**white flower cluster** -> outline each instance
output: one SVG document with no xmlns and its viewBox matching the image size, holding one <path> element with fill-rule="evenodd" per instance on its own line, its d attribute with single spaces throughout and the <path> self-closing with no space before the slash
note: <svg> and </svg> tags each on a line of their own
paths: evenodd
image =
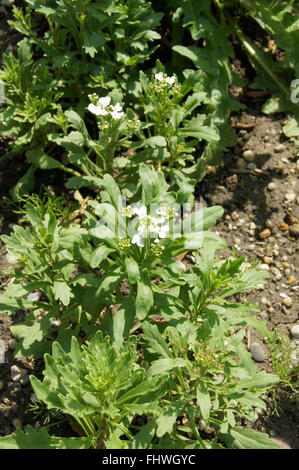
<svg viewBox="0 0 299 470">
<path fill-rule="evenodd" d="M 159 243 L 160 239 L 166 238 L 169 231 L 169 225 L 166 223 L 169 218 L 169 211 L 167 207 L 158 208 L 153 216 L 147 214 L 147 209 L 144 205 L 139 207 L 135 208 L 128 207 L 123 210 L 123 214 L 129 217 L 136 215 L 138 219 L 138 223 L 137 232 L 132 238 L 132 244 L 136 244 L 137 246 L 144 247 L 144 242 L 146 237 L 154 238 L 154 243 Z"/>
<path fill-rule="evenodd" d="M 170 77 L 163 73 L 164 72 L 160 72 L 155 74 L 155 79 L 163 86 L 173 86 L 175 82 L 175 77 L 174 75 Z"/>
<path fill-rule="evenodd" d="M 122 110 L 122 105 L 121 107 L 120 103 L 116 103 L 114 106 L 110 105 L 111 99 L 109 96 L 105 96 L 107 97 L 103 97 L 99 98 L 96 104 L 90 103 L 88 106 L 88 110 L 92 113 L 99 116 L 106 116 L 111 115 L 113 119 L 118 120 L 123 117 L 124 113 Z"/>
</svg>

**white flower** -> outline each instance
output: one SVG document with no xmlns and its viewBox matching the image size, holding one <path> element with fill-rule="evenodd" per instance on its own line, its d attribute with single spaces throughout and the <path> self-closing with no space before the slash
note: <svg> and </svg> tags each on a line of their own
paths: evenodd
<svg viewBox="0 0 299 470">
<path fill-rule="evenodd" d="M 134 208 L 133 211 L 136 215 L 137 215 L 142 219 L 146 218 L 147 214 L 147 208 L 144 206 L 142 206 L 138 208 Z"/>
<path fill-rule="evenodd" d="M 111 99 L 109 96 L 105 96 L 107 97 L 103 97 L 99 98 L 98 103 L 97 101 L 97 106 L 101 106 L 101 107 L 105 108 L 110 105 Z"/>
<path fill-rule="evenodd" d="M 175 80 L 175 76 L 170 76 L 172 77 L 166 77 L 165 80 L 168 84 L 172 86 L 174 84 Z"/>
<path fill-rule="evenodd" d="M 175 77 L 174 75 L 170 77 L 163 73 L 164 72 L 158 72 L 160 73 L 156 73 L 155 76 L 154 76 L 157 81 L 161 83 L 161 85 L 166 85 L 171 86 L 173 85 L 175 81 Z"/>
<path fill-rule="evenodd" d="M 112 110 L 114 111 L 121 112 L 122 110 L 122 105 L 121 107 L 120 103 L 116 103 L 115 106 L 112 106 Z"/>
<path fill-rule="evenodd" d="M 132 239 L 132 244 L 137 244 L 137 246 L 144 247 L 144 240 L 139 234 L 135 234 Z"/>
<path fill-rule="evenodd" d="M 92 113 L 96 115 L 99 115 L 104 116 L 108 114 L 106 110 L 101 106 L 97 106 L 91 103 L 88 106 L 88 110 Z"/>
<path fill-rule="evenodd" d="M 164 76 L 163 72 L 160 72 L 155 74 L 155 79 L 159 81 L 163 81 L 164 77 Z"/>
<path fill-rule="evenodd" d="M 112 118 L 115 119 L 119 119 L 123 117 L 124 113 L 125 112 L 112 111 L 111 114 Z"/>
<path fill-rule="evenodd" d="M 165 226 L 159 227 L 158 232 L 160 238 L 166 238 L 167 235 L 169 231 L 169 227 L 167 225 L 163 225 Z"/>
</svg>

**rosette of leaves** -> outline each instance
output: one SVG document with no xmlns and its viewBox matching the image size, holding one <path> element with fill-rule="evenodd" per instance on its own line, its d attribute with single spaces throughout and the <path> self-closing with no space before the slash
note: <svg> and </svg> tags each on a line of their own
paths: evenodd
<svg viewBox="0 0 299 470">
<path fill-rule="evenodd" d="M 163 329 L 163 324 L 153 325 L 145 322 L 142 329 L 144 334 L 142 339 L 146 357 L 150 364 L 147 375 L 154 378 L 167 373 L 169 387 L 168 392 L 161 401 L 162 414 L 153 420 L 151 428 L 144 437 L 145 446 L 157 448 L 179 448 L 202 449 L 239 448 L 259 449 L 264 448 L 280 448 L 277 444 L 269 439 L 268 435 L 244 427 L 242 421 L 245 418 L 253 423 L 258 417 L 254 407 L 266 409 L 266 403 L 260 398 L 271 385 L 279 380 L 277 376 L 258 369 L 243 343 L 244 331 L 240 331 L 227 337 L 223 346 L 224 335 L 214 336 L 213 328 L 204 327 L 198 328 L 190 323 L 185 332 L 175 327 L 169 326 Z M 132 441 L 131 448 L 136 444 Z M 209 435 L 204 431 L 209 430 Z"/>
<path fill-rule="evenodd" d="M 123 345 L 116 347 L 99 330 L 87 345 L 80 347 L 76 338 L 72 338 L 71 349 L 67 354 L 57 342 L 53 344 L 52 355 L 45 354 L 45 360 L 44 381 L 40 381 L 34 376 L 30 377 L 31 384 L 39 400 L 46 404 L 49 410 L 58 410 L 71 417 L 79 426 L 82 437 L 81 448 L 88 442 L 90 446 L 103 449 L 127 448 L 134 432 L 143 433 L 143 428 L 147 428 L 151 418 L 160 413 L 159 400 L 165 393 L 167 386 L 165 376 L 147 379 L 144 369 L 138 365 L 138 357 L 136 349 L 136 337 L 132 337 Z M 20 431 L 17 436 L 13 435 L 0 439 L 0 447 L 7 445 L 11 447 L 27 447 L 27 439 L 20 439 Z M 144 425 L 136 425 L 130 429 L 134 417 L 147 415 Z M 41 447 L 40 440 L 44 435 L 42 428 L 35 436 L 37 448 Z M 50 438 L 56 439 L 58 444 L 66 442 L 64 438 Z M 76 444 L 80 447 L 80 439 L 77 437 Z"/>
<path fill-rule="evenodd" d="M 82 300 L 82 304 L 85 310 L 92 315 L 98 315 L 104 308 L 106 312 L 102 327 L 107 328 L 114 340 L 120 341 L 127 337 L 132 327 L 137 328 L 139 323 L 152 314 L 156 296 L 158 292 L 163 300 L 164 290 L 181 284 L 180 273 L 182 269 L 174 258 L 184 252 L 198 249 L 209 240 L 219 249 L 227 246 L 223 240 L 209 230 L 223 214 L 222 207 L 201 208 L 192 212 L 192 203 L 187 204 L 191 212 L 182 220 L 170 219 L 169 224 L 170 229 L 169 236 L 155 240 L 149 236 L 144 242 L 144 246 L 134 243 L 135 219 L 128 221 L 123 212 L 122 197 L 120 189 L 110 175 L 105 175 L 102 182 L 101 202 L 89 201 L 95 213 L 87 214 L 88 231 L 93 240 L 94 248 L 88 259 L 90 266 L 98 272 L 98 284 L 87 288 Z M 190 187 L 177 193 L 167 191 L 169 187 L 162 173 L 151 170 L 148 166 L 141 164 L 139 169 L 141 198 L 136 200 L 150 213 L 150 206 L 165 206 L 179 209 L 183 201 L 190 197 Z M 124 296 L 120 289 L 126 279 L 130 293 Z M 110 306 L 120 304 L 117 312 L 112 315 Z"/>
</svg>

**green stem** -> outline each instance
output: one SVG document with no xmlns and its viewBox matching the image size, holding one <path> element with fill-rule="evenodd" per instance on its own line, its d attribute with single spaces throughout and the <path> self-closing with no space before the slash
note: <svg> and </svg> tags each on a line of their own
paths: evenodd
<svg viewBox="0 0 299 470">
<path fill-rule="evenodd" d="M 276 76 L 265 63 L 260 56 L 258 51 L 249 40 L 240 30 L 236 28 L 236 33 L 242 43 L 244 47 L 251 56 L 258 64 L 268 75 L 273 81 L 277 86 L 286 96 L 288 99 L 289 93 L 289 91 L 284 87 Z"/>
<path fill-rule="evenodd" d="M 67 167 L 61 164 L 59 168 L 64 171 L 68 173 L 75 175 L 73 176 L 77 176 L 81 177 L 82 176 L 81 173 L 77 172 L 77 171 Z"/>
</svg>

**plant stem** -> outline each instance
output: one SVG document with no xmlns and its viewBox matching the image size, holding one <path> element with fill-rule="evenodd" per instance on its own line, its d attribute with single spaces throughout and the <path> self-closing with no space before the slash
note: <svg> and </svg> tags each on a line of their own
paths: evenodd
<svg viewBox="0 0 299 470">
<path fill-rule="evenodd" d="M 235 31 L 241 42 L 244 47 L 251 56 L 258 64 L 268 75 L 288 99 L 289 93 L 289 92 L 282 84 L 276 76 L 265 63 L 260 56 L 258 51 L 244 34 L 240 31 L 237 27 Z"/>
<path fill-rule="evenodd" d="M 77 172 L 77 171 L 67 167 L 61 164 L 59 168 L 66 172 L 75 175 L 73 176 L 77 176 L 81 177 L 82 176 L 81 173 Z"/>
</svg>

